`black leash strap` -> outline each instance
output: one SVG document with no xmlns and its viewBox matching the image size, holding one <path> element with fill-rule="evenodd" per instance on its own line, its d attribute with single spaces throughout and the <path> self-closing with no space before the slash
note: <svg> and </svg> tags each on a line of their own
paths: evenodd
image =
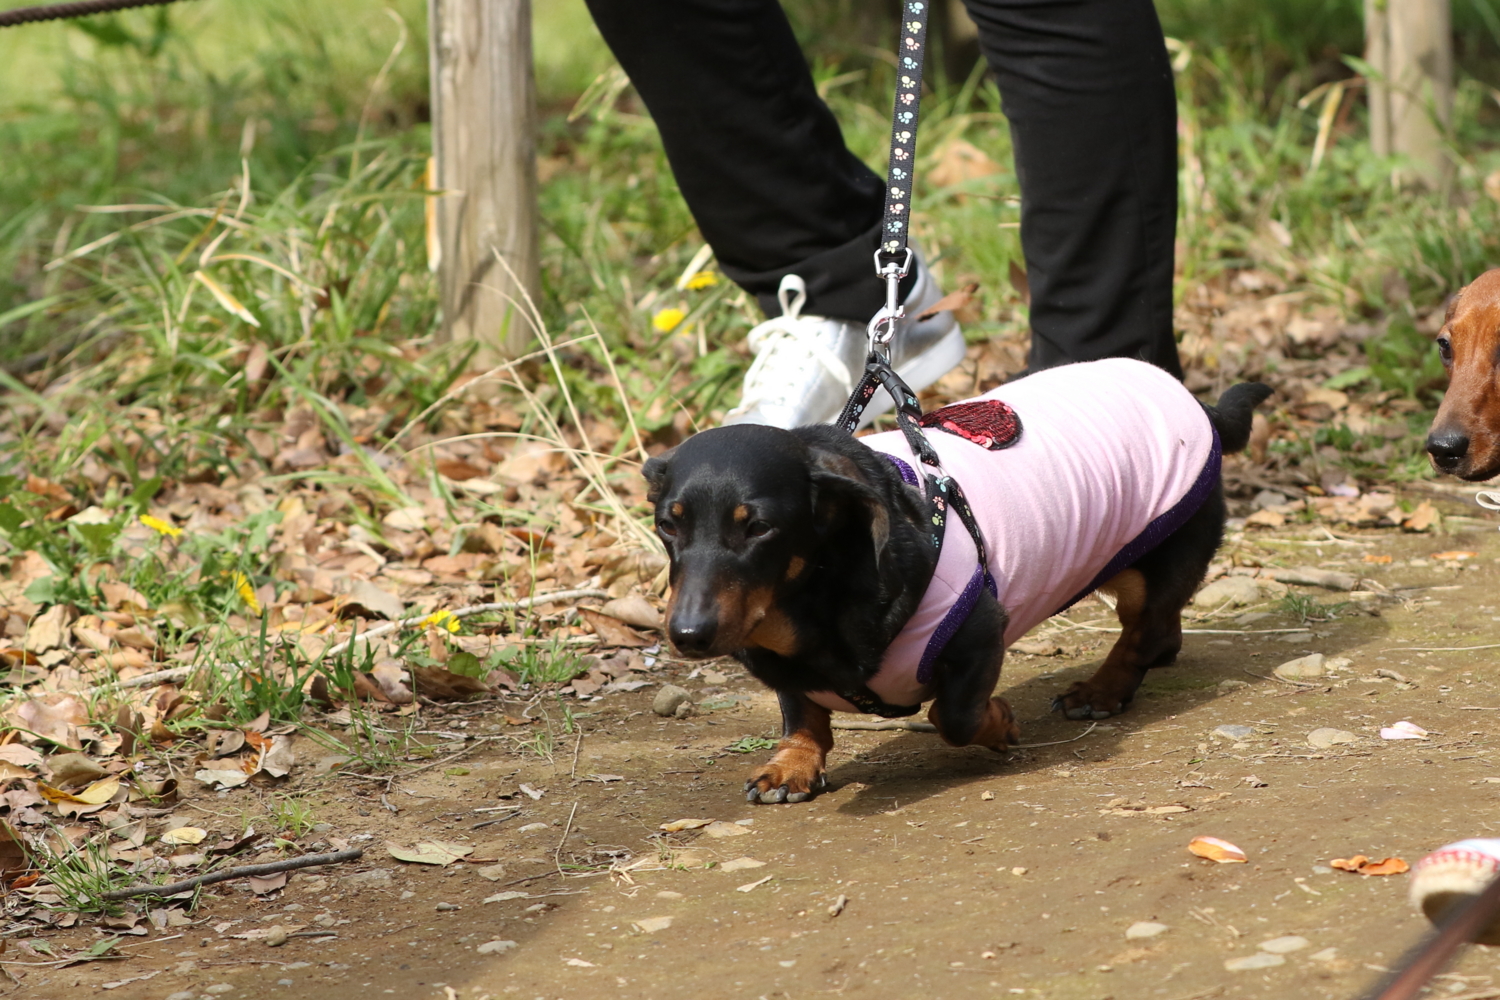
<svg viewBox="0 0 1500 1000">
<path fill-rule="evenodd" d="M 82 0 L 77 2 L 19 8 L 4 11 L 0 11 L 0 28 L 61 19 L 71 19 L 149 6 L 160 6 L 172 3 L 177 0 Z"/>
<path fill-rule="evenodd" d="M 899 297 L 899 282 L 910 272 L 914 255 L 908 244 L 913 188 L 916 142 L 928 19 L 932 0 L 902 0 L 902 21 L 897 53 L 897 86 L 894 104 L 886 198 L 879 248 L 874 255 L 875 272 L 886 282 L 887 302 L 869 323 L 870 351 L 887 357 L 897 323 L 903 314 Z"/>
<path fill-rule="evenodd" d="M 929 532 L 935 550 L 940 552 L 950 508 L 960 518 L 973 540 L 984 580 L 992 586 L 983 534 L 958 482 L 942 471 L 940 458 L 920 428 L 921 410 L 916 395 L 890 365 L 890 345 L 903 312 L 899 296 L 900 281 L 909 273 L 915 256 L 908 243 L 925 43 L 931 0 L 902 0 L 903 16 L 897 54 L 897 88 L 894 107 L 886 202 L 879 248 L 874 255 L 875 272 L 886 283 L 886 303 L 869 322 L 869 353 L 863 376 L 834 424 L 852 435 L 875 392 L 882 387 L 890 394 L 899 426 L 912 453 L 923 467 L 922 479 L 930 517 Z M 921 706 L 892 706 L 863 685 L 857 689 L 837 693 L 863 712 L 888 717 L 910 716 Z"/>
<path fill-rule="evenodd" d="M 897 82 L 888 173 L 887 193 L 880 248 L 876 255 L 877 272 L 887 265 L 908 263 L 908 229 L 924 56 L 930 0 L 902 0 L 903 17 L 897 55 Z"/>
</svg>

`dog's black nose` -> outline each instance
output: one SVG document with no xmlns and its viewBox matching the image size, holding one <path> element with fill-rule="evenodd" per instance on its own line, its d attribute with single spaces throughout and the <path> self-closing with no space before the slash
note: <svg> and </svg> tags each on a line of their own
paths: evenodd
<svg viewBox="0 0 1500 1000">
<path fill-rule="evenodd" d="M 1460 430 L 1446 430 L 1433 430 L 1427 438 L 1425 447 L 1437 467 L 1445 471 L 1451 471 L 1458 467 L 1467 454 L 1470 442 L 1468 436 Z"/>
<path fill-rule="evenodd" d="M 712 616 L 684 614 L 680 612 L 673 616 L 669 624 L 669 636 L 673 644 L 684 656 L 705 655 L 712 648 L 717 628 L 717 622 Z"/>
</svg>

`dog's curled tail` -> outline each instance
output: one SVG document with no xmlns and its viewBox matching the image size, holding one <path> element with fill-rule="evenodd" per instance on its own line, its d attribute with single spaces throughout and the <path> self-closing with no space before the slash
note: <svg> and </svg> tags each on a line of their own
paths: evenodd
<svg viewBox="0 0 1500 1000">
<path fill-rule="evenodd" d="M 1224 392 L 1215 406 L 1204 406 L 1219 435 L 1224 453 L 1233 453 L 1242 450 L 1248 442 L 1255 408 L 1273 393 L 1273 389 L 1257 381 L 1235 384 Z"/>
</svg>

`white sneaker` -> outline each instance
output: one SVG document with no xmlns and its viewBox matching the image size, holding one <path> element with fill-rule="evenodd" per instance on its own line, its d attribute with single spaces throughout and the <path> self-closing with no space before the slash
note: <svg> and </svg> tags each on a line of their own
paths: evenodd
<svg viewBox="0 0 1500 1000">
<path fill-rule="evenodd" d="M 866 325 L 845 320 L 801 314 L 807 296 L 805 281 L 795 274 L 784 276 L 777 294 L 784 314 L 755 326 L 746 341 L 755 358 L 745 377 L 741 403 L 726 415 L 725 424 L 756 423 L 788 428 L 832 421 L 838 416 L 862 373 L 868 349 Z M 918 322 L 917 316 L 943 296 L 918 253 L 916 257 L 917 281 L 903 304 L 906 316 L 899 323 L 891 346 L 893 367 L 915 392 L 927 387 L 962 362 L 966 351 L 962 331 L 949 311 Z M 878 393 L 864 414 L 861 427 L 891 408 L 886 394 Z"/>
</svg>

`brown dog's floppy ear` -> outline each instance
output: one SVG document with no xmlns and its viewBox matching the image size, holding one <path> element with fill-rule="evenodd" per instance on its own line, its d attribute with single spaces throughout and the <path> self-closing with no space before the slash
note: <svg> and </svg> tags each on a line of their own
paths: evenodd
<svg viewBox="0 0 1500 1000">
<path fill-rule="evenodd" d="M 877 566 L 890 539 L 890 514 L 883 499 L 863 478 L 854 462 L 847 457 L 814 448 L 810 473 L 813 490 L 812 503 L 816 520 L 820 528 L 830 527 L 842 513 L 851 513 L 868 522 Z"/>
<path fill-rule="evenodd" d="M 648 502 L 655 504 L 661 496 L 662 488 L 676 450 L 673 448 L 647 460 L 642 467 L 642 474 L 647 483 L 648 489 L 647 498 Z"/>
</svg>

